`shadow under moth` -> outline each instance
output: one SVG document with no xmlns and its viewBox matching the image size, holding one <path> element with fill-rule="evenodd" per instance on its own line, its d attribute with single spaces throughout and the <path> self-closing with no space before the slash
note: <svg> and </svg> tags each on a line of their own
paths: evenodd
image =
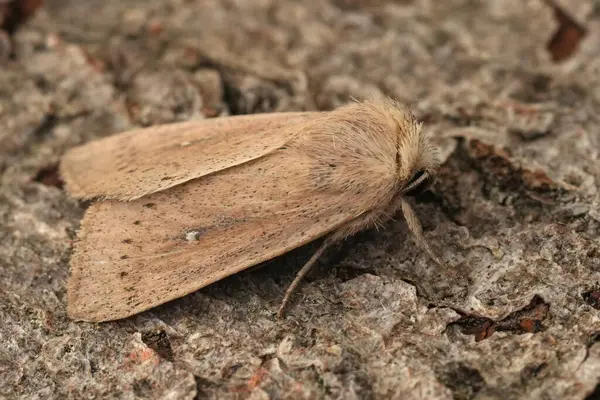
<svg viewBox="0 0 600 400">
<path fill-rule="evenodd" d="M 60 169 L 68 191 L 76 198 L 96 200 L 85 213 L 71 260 L 71 273 L 68 284 L 68 313 L 73 320 L 108 321 L 127 317 L 183 296 L 233 274 L 273 258 L 321 237 L 324 242 L 300 271 L 288 289 L 279 310 L 280 315 L 298 284 L 327 247 L 357 232 L 386 220 L 401 210 L 417 242 L 437 264 L 441 264 L 426 242 L 418 218 L 404 197 L 431 183 L 438 165 L 437 151 L 410 111 L 393 100 L 354 102 L 328 112 L 290 112 L 228 117 L 169 124 L 133 130 L 104 138 L 69 150 L 62 159 Z"/>
</svg>

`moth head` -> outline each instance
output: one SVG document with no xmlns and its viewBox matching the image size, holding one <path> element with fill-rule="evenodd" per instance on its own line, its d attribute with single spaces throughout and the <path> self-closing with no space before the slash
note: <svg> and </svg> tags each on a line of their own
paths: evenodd
<svg viewBox="0 0 600 400">
<path fill-rule="evenodd" d="M 400 195 L 411 196 L 415 196 L 424 192 L 432 186 L 435 182 L 436 171 L 439 165 L 436 148 L 430 144 L 429 138 L 419 133 L 416 145 L 407 149 L 400 147 L 398 153 L 398 169 L 402 168 L 402 161 L 407 162 L 406 169 L 403 173 L 399 171 L 400 191 Z M 408 152 L 411 153 L 404 158 L 402 156 Z"/>
<path fill-rule="evenodd" d="M 352 103 L 337 112 L 335 121 L 339 125 L 333 127 L 332 118 L 328 116 L 327 124 L 321 121 L 317 124 L 319 132 L 323 136 L 321 140 L 309 142 L 332 143 L 323 157 L 326 164 L 345 165 L 346 169 L 336 168 L 344 187 L 351 185 L 347 182 L 364 181 L 360 179 L 348 179 L 353 173 L 362 176 L 367 169 L 374 176 L 380 175 L 385 176 L 386 187 L 382 189 L 382 181 L 373 178 L 370 183 L 375 191 L 385 190 L 389 195 L 414 195 L 425 190 L 433 183 L 435 174 L 439 164 L 436 148 L 422 129 L 422 125 L 408 108 L 396 101 L 389 99 L 382 101 L 368 101 Z M 312 153 L 318 153 L 312 148 Z M 327 125 L 327 129 L 321 128 Z"/>
<path fill-rule="evenodd" d="M 425 191 L 434 183 L 436 172 L 439 166 L 438 151 L 429 138 L 422 130 L 422 125 L 410 110 L 396 103 L 395 107 L 391 108 L 390 113 L 395 131 L 396 141 L 396 172 L 400 195 L 416 195 Z"/>
</svg>

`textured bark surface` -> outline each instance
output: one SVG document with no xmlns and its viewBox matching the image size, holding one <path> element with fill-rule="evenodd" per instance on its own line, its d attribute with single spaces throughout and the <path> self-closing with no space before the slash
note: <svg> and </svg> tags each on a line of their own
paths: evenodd
<svg viewBox="0 0 600 400">
<path fill-rule="evenodd" d="M 557 19 L 549 3 L 539 0 L 403 0 L 284 0 L 47 0 L 39 11 L 12 35 L 11 56 L 4 54 L 0 76 L 0 398 L 222 398 L 585 399 L 600 395 L 600 97 L 600 7 L 591 0 L 563 3 L 579 29 Z M 415 246 L 400 217 L 382 230 L 363 232 L 327 253 L 303 285 L 284 321 L 274 316 L 285 289 L 316 244 L 298 249 L 260 268 L 233 276 L 191 295 L 123 321 L 102 324 L 72 323 L 66 316 L 66 283 L 71 245 L 86 204 L 78 204 L 61 190 L 55 166 L 68 147 L 136 126 L 222 115 L 272 111 L 330 109 L 352 97 L 390 96 L 410 104 L 443 149 L 444 164 L 435 187 L 415 200 L 429 243 L 450 267 L 443 271 Z M 564 38 L 549 43 L 561 24 Z"/>
</svg>

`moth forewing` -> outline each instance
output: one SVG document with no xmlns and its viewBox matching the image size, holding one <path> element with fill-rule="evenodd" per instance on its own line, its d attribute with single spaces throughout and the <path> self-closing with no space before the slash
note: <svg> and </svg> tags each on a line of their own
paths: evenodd
<svg viewBox="0 0 600 400">
<path fill-rule="evenodd" d="M 208 135 L 217 158 L 201 153 L 193 173 L 180 173 L 187 181 L 170 187 L 144 186 L 149 179 L 157 176 L 154 169 L 139 172 L 143 182 L 131 190 L 129 180 L 96 187 L 93 183 L 66 173 L 67 187 L 86 186 L 86 192 L 106 197 L 132 196 L 132 201 L 106 200 L 95 203 L 86 212 L 71 261 L 71 276 L 68 289 L 69 315 L 77 320 L 104 321 L 127 317 L 192 292 L 223 278 L 277 256 L 318 238 L 330 234 L 324 246 L 344 238 L 405 207 L 400 193 L 417 171 L 424 168 L 431 174 L 437 165 L 428 141 L 422 137 L 417 123 L 409 112 L 390 101 L 381 103 L 354 103 L 328 113 L 275 114 L 259 123 L 239 124 L 232 130 L 224 130 L 220 142 L 218 132 Z M 120 142 L 138 143 L 141 149 L 132 156 L 134 170 L 139 168 L 137 155 L 142 153 L 163 164 L 172 158 L 153 151 L 167 151 L 173 148 L 157 146 L 157 150 L 149 150 L 143 146 L 145 130 L 139 130 L 109 141 L 113 145 Z M 92 146 L 88 146 L 88 156 L 65 158 L 63 170 L 73 172 L 90 157 Z M 264 141 L 260 146 L 249 146 L 243 135 Z M 224 167 L 211 165 L 215 160 L 235 160 Z M 208 128 L 198 125 L 195 132 L 207 132 Z M 286 295 L 281 311 L 291 295 L 291 289 Z M 103 155 L 106 151 L 101 145 L 97 145 Z M 412 221 L 410 228 L 421 227 Z"/>
<path fill-rule="evenodd" d="M 295 132 L 283 129 L 312 117 L 319 113 L 289 113 L 261 114 L 176 123 L 134 130 L 100 139 L 72 149 L 65 154 L 60 165 L 60 172 L 65 180 L 68 191 L 75 197 L 88 199 L 100 197 L 122 200 L 132 200 L 185 182 L 215 172 L 258 158 L 275 150 L 290 139 L 284 133 L 291 134 Z"/>
</svg>

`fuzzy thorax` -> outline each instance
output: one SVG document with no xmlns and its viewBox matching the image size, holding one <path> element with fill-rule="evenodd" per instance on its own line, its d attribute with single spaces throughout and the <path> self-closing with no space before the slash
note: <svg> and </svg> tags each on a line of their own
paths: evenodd
<svg viewBox="0 0 600 400">
<path fill-rule="evenodd" d="M 315 184 L 323 189 L 371 195 L 376 203 L 383 203 L 391 201 L 395 194 L 401 192 L 419 172 L 426 172 L 432 176 L 438 166 L 438 159 L 436 149 L 421 129 L 422 124 L 418 122 L 410 110 L 393 100 L 381 101 L 354 102 L 328 113 L 324 113 L 308 122 L 293 127 L 298 133 L 287 148 L 305 154 L 307 166 L 298 170 L 309 171 L 313 175 Z"/>
</svg>

